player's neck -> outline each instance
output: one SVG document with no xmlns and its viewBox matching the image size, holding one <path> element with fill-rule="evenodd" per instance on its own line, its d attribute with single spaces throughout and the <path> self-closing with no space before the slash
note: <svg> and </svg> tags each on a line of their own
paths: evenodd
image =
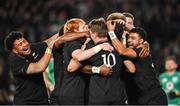
<svg viewBox="0 0 180 106">
<path fill-rule="evenodd" d="M 167 71 L 168 75 L 173 75 L 175 72 L 175 70 L 171 71 Z"/>
</svg>

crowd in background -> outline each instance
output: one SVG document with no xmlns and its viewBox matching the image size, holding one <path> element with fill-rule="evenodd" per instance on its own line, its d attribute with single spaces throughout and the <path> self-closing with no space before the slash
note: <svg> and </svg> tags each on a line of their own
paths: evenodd
<svg viewBox="0 0 180 106">
<path fill-rule="evenodd" d="M 110 13 L 118 11 L 119 12 L 129 12 L 133 14 L 135 18 L 135 26 L 139 26 L 145 28 L 148 34 L 148 42 L 150 43 L 151 51 L 157 70 L 161 73 L 165 71 L 164 66 L 164 58 L 169 55 L 173 55 L 176 56 L 178 64 L 180 63 L 180 4 L 180 0 L 0 0 L 0 62 L 0 104 L 7 100 L 11 101 L 11 96 L 13 93 L 12 79 L 9 68 L 8 63 L 8 51 L 4 50 L 3 41 L 6 35 L 13 30 L 19 30 L 24 32 L 25 36 L 31 43 L 35 42 L 42 41 L 58 31 L 60 26 L 65 23 L 68 19 L 72 18 L 77 17 L 81 18 L 88 22 L 92 19 L 102 17 L 106 18 Z"/>
</svg>

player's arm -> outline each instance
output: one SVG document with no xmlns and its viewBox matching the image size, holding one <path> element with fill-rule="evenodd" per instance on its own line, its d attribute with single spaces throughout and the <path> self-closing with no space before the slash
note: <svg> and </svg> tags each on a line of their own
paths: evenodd
<svg viewBox="0 0 180 106">
<path fill-rule="evenodd" d="M 132 58 L 136 58 L 137 56 L 136 52 L 132 49 L 128 48 L 127 48 L 119 41 L 114 32 L 114 31 L 116 24 L 117 23 L 112 24 L 111 21 L 107 21 L 108 33 L 112 41 L 112 43 L 114 47 L 119 54 L 120 55 L 121 55 Z"/>
<path fill-rule="evenodd" d="M 98 67 L 96 66 L 88 65 L 84 65 L 86 66 L 82 67 L 81 72 L 88 74 L 99 74 L 103 76 L 107 76 L 112 75 L 112 71 L 113 72 L 111 68 L 107 67 L 106 65 L 102 65 Z"/>
<path fill-rule="evenodd" d="M 146 40 L 144 43 L 139 46 L 141 49 L 142 47 L 142 49 L 139 55 L 140 58 L 144 58 L 148 56 L 149 56 L 150 52 L 150 45 Z"/>
<path fill-rule="evenodd" d="M 103 50 L 112 52 L 114 48 L 108 43 L 104 43 L 100 44 L 96 46 L 86 50 L 77 49 L 72 52 L 72 58 L 73 58 L 78 61 L 81 61 L 89 59 L 91 57 L 96 54 L 100 51 Z"/>
<path fill-rule="evenodd" d="M 124 30 L 122 36 L 121 41 L 125 48 L 127 43 L 126 37 L 128 33 L 129 34 L 130 33 Z"/>
<path fill-rule="evenodd" d="M 124 60 L 123 62 L 126 67 L 128 70 L 128 72 L 133 73 L 135 73 L 136 69 L 134 63 L 132 61 L 128 60 Z"/>
<path fill-rule="evenodd" d="M 59 40 L 56 41 L 58 42 L 55 42 L 55 46 L 57 47 L 63 43 L 68 42 L 66 41 L 71 41 L 84 37 L 89 37 L 89 32 L 87 31 L 83 32 L 77 32 L 65 33 L 62 37 L 61 35 Z"/>
<path fill-rule="evenodd" d="M 51 40 L 53 41 L 49 42 L 48 47 L 46 49 L 45 53 L 41 59 L 37 62 L 33 63 L 30 63 L 27 69 L 26 73 L 29 74 L 39 73 L 45 71 L 46 68 L 51 58 L 52 53 L 52 49 L 54 44 L 56 41 L 57 40 Z"/>
<path fill-rule="evenodd" d="M 112 69 L 107 67 L 108 66 L 103 65 L 99 66 L 100 67 L 90 65 L 86 65 L 84 66 L 80 64 L 77 60 L 71 59 L 70 64 L 69 62 L 68 69 L 67 68 L 68 72 L 74 72 L 78 70 L 79 70 L 84 73 L 89 74 L 99 74 L 103 76 L 107 76 L 112 74 Z"/>
<path fill-rule="evenodd" d="M 81 68 L 82 66 L 79 61 L 75 60 L 76 59 L 71 59 L 68 65 L 67 70 L 69 72 L 74 72 Z"/>
<path fill-rule="evenodd" d="M 69 62 L 68 69 L 67 68 L 68 72 L 74 72 L 80 70 L 81 70 L 81 72 L 88 74 L 92 74 L 93 72 L 92 71 L 92 67 L 94 66 L 90 65 L 86 65 L 84 66 L 79 62 L 77 60 L 71 59 L 70 64 Z M 98 70 L 97 69 L 97 71 L 98 71 Z"/>
<path fill-rule="evenodd" d="M 47 74 L 48 69 L 48 67 L 44 73 L 43 71 L 43 76 L 46 87 L 47 88 L 49 93 L 52 92 L 54 89 L 54 85 L 49 81 L 48 76 L 48 72 Z M 51 92 L 49 92 L 49 91 L 50 91 Z"/>
<path fill-rule="evenodd" d="M 52 41 L 57 39 L 59 36 L 59 34 L 57 33 L 53 35 L 51 35 L 53 36 L 43 41 L 46 42 L 48 44 Z"/>
</svg>

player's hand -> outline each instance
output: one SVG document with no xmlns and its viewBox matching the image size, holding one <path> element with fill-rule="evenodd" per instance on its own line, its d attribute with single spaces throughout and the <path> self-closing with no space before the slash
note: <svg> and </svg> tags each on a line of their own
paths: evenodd
<svg viewBox="0 0 180 106">
<path fill-rule="evenodd" d="M 114 51 L 113 45 L 112 47 L 109 43 L 103 43 L 99 45 L 102 47 L 102 50 L 111 52 Z"/>
<path fill-rule="evenodd" d="M 112 31 L 114 31 L 116 26 L 116 22 L 114 21 L 109 20 L 109 21 L 106 22 L 107 27 L 109 32 Z"/>
<path fill-rule="evenodd" d="M 123 26 L 125 25 L 125 21 L 121 19 L 117 19 L 119 20 L 115 20 L 115 22 Z"/>
<path fill-rule="evenodd" d="M 148 42 L 146 42 L 142 44 L 138 47 L 141 47 L 142 49 L 139 54 L 140 59 L 141 58 L 144 58 L 148 56 L 149 56 L 150 52 L 150 46 Z"/>
<path fill-rule="evenodd" d="M 101 65 L 100 68 L 100 75 L 105 76 L 107 76 L 112 75 L 112 71 L 113 72 L 111 68 L 110 68 L 105 65 Z"/>
<path fill-rule="evenodd" d="M 59 33 L 54 34 L 50 39 L 53 40 L 57 39 L 59 37 Z"/>
<path fill-rule="evenodd" d="M 90 34 L 89 30 L 87 31 L 85 31 L 84 34 L 86 38 L 90 38 Z"/>
<path fill-rule="evenodd" d="M 56 41 L 57 41 L 61 38 L 59 37 L 56 39 L 54 39 L 50 41 L 47 45 L 48 45 L 48 48 L 52 49 Z"/>
<path fill-rule="evenodd" d="M 54 85 L 50 85 L 49 87 L 49 91 L 52 92 L 54 89 Z"/>
<path fill-rule="evenodd" d="M 124 29 L 122 37 L 127 37 L 125 36 L 129 35 L 129 32 L 125 30 Z"/>
</svg>

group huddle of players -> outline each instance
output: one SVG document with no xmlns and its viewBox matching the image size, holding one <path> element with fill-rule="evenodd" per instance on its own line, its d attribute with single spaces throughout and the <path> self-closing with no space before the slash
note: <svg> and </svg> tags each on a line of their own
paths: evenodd
<svg viewBox="0 0 180 106">
<path fill-rule="evenodd" d="M 81 19 L 77 18 L 74 18 L 67 21 L 60 31 L 61 35 L 68 33 L 75 33 L 74 37 L 77 36 L 83 32 L 88 32 L 84 34 L 90 35 L 85 38 L 81 38 L 77 40 L 66 42 L 62 47 L 62 44 L 60 48 L 63 61 L 62 66 L 56 66 L 59 67 L 64 67 L 60 69 L 63 70 L 59 75 L 58 102 L 60 104 L 91 104 L 89 105 L 97 104 L 106 105 L 129 104 L 167 104 L 166 96 L 164 92 L 161 88 L 160 84 L 156 76 L 156 71 L 153 64 L 149 50 L 149 45 L 147 46 L 147 41 L 146 33 L 144 29 L 139 27 L 134 27 L 133 23 L 134 19 L 133 15 L 129 13 L 112 13 L 107 17 L 107 21 L 103 18 L 94 19 L 89 22 L 88 25 Z"/>
<path fill-rule="evenodd" d="M 167 100 L 166 95 L 162 89 L 158 80 L 156 77 L 156 71 L 153 64 L 149 48 L 149 44 L 147 42 L 146 31 L 142 28 L 138 27 L 134 27 L 133 23 L 134 19 L 133 15 L 129 13 L 121 13 L 117 12 L 109 15 L 106 20 L 103 18 L 93 19 L 88 24 L 80 18 L 73 18 L 67 21 L 60 29 L 59 33 L 50 38 L 42 43 L 30 44 L 27 41 L 20 32 L 12 32 L 6 37 L 5 42 L 6 47 L 14 54 L 10 61 L 11 70 L 14 76 L 16 89 L 14 99 L 14 104 L 48 104 L 48 97 L 42 73 L 46 68 L 53 53 L 55 74 L 55 88 L 50 97 L 50 104 L 71 105 L 82 105 L 86 104 L 93 105 L 103 105 L 138 104 L 167 104 Z"/>
</svg>

